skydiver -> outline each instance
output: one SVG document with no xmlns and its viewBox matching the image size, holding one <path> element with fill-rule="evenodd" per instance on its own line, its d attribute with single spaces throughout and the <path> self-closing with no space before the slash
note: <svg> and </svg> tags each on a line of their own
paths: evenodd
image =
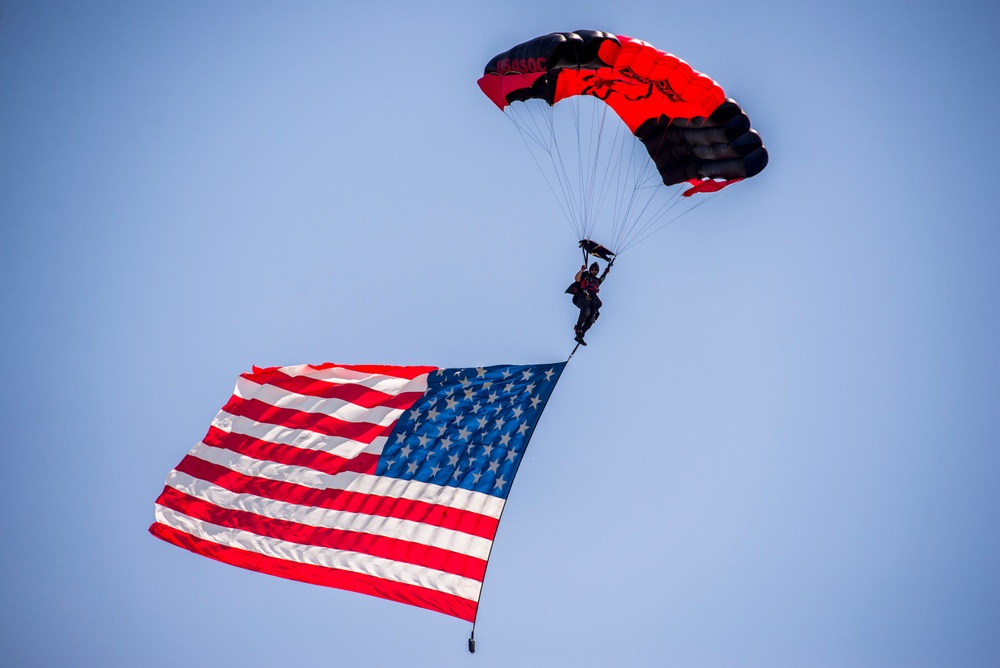
<svg viewBox="0 0 1000 668">
<path fill-rule="evenodd" d="M 588 269 L 585 263 L 575 276 L 575 281 L 568 291 L 573 294 L 573 302 L 581 311 L 574 329 L 575 335 L 575 340 L 586 347 L 584 336 L 600 315 L 599 310 L 602 305 L 598 292 L 611 267 L 610 263 L 598 277 L 599 265 L 595 260 Z"/>
</svg>

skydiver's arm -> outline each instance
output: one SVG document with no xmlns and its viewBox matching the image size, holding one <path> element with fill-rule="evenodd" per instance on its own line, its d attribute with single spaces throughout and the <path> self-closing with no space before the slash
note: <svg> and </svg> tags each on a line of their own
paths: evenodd
<svg viewBox="0 0 1000 668">
<path fill-rule="evenodd" d="M 586 265 L 583 265 L 580 270 L 576 273 L 574 280 L 576 283 L 580 282 L 581 278 L 581 277 L 586 270 Z"/>
</svg>

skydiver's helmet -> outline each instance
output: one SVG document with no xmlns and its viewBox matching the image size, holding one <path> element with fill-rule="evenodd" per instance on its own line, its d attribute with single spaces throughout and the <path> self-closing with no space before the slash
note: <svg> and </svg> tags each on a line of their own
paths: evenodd
<svg viewBox="0 0 1000 668">
<path fill-rule="evenodd" d="M 591 274 L 596 274 L 599 270 L 599 266 L 597 262 L 594 262 L 590 265 L 589 270 Z"/>
</svg>

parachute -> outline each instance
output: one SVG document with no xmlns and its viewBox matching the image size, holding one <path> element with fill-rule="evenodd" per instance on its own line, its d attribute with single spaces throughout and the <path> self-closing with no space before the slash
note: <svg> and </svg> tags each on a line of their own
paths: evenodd
<svg viewBox="0 0 1000 668">
<path fill-rule="evenodd" d="M 769 159 L 760 135 L 751 128 L 749 117 L 711 78 L 692 69 L 687 63 L 640 40 L 598 31 L 547 34 L 518 45 L 490 59 L 478 83 L 483 92 L 510 118 L 523 137 L 581 244 L 593 237 L 601 220 L 610 219 L 609 230 L 601 226 L 602 242 L 614 254 L 620 254 L 706 200 L 692 197 L 709 195 L 763 171 Z"/>
</svg>

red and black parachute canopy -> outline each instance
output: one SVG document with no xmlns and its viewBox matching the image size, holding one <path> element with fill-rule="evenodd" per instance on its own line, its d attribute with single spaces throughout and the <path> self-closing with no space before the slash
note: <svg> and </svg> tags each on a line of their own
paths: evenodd
<svg viewBox="0 0 1000 668">
<path fill-rule="evenodd" d="M 594 96 L 608 104 L 646 148 L 666 186 L 687 182 L 695 186 L 684 193 L 712 192 L 761 172 L 768 163 L 768 154 L 759 135 L 752 129 L 748 117 L 734 100 L 727 99 L 721 87 L 709 77 L 694 70 L 687 63 L 640 40 L 598 31 L 580 31 L 545 35 L 525 42 L 491 58 L 478 82 L 484 93 L 502 110 L 513 102 L 537 99 L 552 105 L 573 96 Z"/>
</svg>

